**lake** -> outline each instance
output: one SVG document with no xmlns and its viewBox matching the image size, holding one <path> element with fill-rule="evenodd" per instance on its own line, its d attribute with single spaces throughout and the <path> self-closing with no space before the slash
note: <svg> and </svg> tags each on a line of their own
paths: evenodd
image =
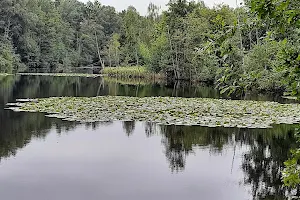
<svg viewBox="0 0 300 200">
<path fill-rule="evenodd" d="M 283 167 L 283 162 L 288 159 L 290 149 L 295 147 L 294 125 L 278 125 L 271 129 L 212 128 L 196 126 L 164 126 L 146 122 L 123 122 L 119 121 L 83 124 L 45 117 L 42 113 L 17 113 L 4 109 L 7 103 L 14 102 L 19 98 L 32 98 L 62 96 L 83 96 L 87 97 L 108 95 L 135 96 L 141 97 L 150 96 L 200 97 L 211 98 L 227 98 L 214 89 L 205 85 L 195 86 L 184 83 L 174 84 L 141 82 L 137 84 L 129 81 L 106 80 L 102 78 L 27 76 L 8 76 L 0 78 L 0 198 L 6 200 L 80 200 L 84 199 L 93 200 L 117 200 L 121 199 L 140 200 L 164 200 L 168 199 L 177 200 L 186 199 L 223 200 L 278 199 L 287 199 L 285 195 L 288 191 L 282 185 L 280 171 Z M 280 97 L 264 95 L 250 95 L 245 99 L 285 102 Z"/>
</svg>

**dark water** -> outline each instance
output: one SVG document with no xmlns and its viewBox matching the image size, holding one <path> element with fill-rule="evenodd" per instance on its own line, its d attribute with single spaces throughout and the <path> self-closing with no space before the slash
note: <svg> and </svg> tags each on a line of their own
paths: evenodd
<svg viewBox="0 0 300 200">
<path fill-rule="evenodd" d="M 93 200 L 117 200 L 122 199 L 139 200 L 143 199 L 150 200 L 183 199 L 226 200 L 267 199 L 287 199 L 285 195 L 287 191 L 282 185 L 280 171 L 283 167 L 283 162 L 288 158 L 290 149 L 295 147 L 294 126 L 282 125 L 266 130 L 256 130 L 178 126 L 159 126 L 151 123 L 117 122 L 82 124 L 47 118 L 43 114 L 31 113 L 15 113 L 4 109 L 6 102 L 12 102 L 19 98 L 31 98 L 55 96 L 86 96 L 109 95 L 146 96 L 175 96 L 221 98 L 217 91 L 212 88 L 201 86 L 196 87 L 186 84 L 178 84 L 174 86 L 166 86 L 162 84 L 150 84 L 142 83 L 138 85 L 106 81 L 100 78 L 48 77 L 5 77 L 0 80 L 0 199 L 9 200 L 80 200 L 84 199 Z M 277 97 L 252 95 L 248 98 L 263 100 L 273 100 L 282 101 Z"/>
</svg>

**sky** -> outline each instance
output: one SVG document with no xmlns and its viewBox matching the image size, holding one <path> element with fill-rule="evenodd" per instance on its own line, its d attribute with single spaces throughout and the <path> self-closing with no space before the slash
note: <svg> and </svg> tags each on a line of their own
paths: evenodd
<svg viewBox="0 0 300 200">
<path fill-rule="evenodd" d="M 157 5 L 160 5 L 163 9 L 167 7 L 165 5 L 170 1 L 168 0 L 99 0 L 102 4 L 107 5 L 113 6 L 114 7 L 119 11 L 121 11 L 125 9 L 129 6 L 131 5 L 135 7 L 141 14 L 146 14 L 149 3 L 151 2 Z M 216 4 L 224 3 L 230 5 L 231 7 L 235 7 L 236 5 L 236 0 L 204 0 L 204 1 L 208 6 L 212 6 Z M 89 1 L 87 0 L 81 0 L 79 1 L 85 2 Z"/>
</svg>

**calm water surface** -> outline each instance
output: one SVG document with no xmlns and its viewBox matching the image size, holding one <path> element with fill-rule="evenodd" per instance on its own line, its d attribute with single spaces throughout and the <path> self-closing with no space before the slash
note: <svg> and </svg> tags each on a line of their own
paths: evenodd
<svg viewBox="0 0 300 200">
<path fill-rule="evenodd" d="M 121 199 L 140 200 L 178 200 L 186 199 L 191 200 L 231 200 L 266 199 L 285 199 L 286 189 L 281 186 L 280 173 L 284 162 L 288 157 L 290 149 L 294 147 L 293 126 L 282 125 L 266 130 L 257 130 L 179 126 L 161 126 L 150 123 L 134 122 L 114 122 L 83 124 L 48 118 L 42 114 L 34 113 L 16 113 L 4 109 L 6 103 L 13 102 L 18 98 L 31 98 L 57 96 L 86 96 L 109 95 L 140 96 L 174 96 L 222 98 L 216 90 L 203 86 L 194 87 L 186 84 L 180 84 L 169 86 L 162 84 L 146 84 L 134 85 L 130 83 L 111 81 L 105 81 L 101 78 L 45 77 L 6 77 L 0 79 L 0 198 L 6 200 L 80 200 L 84 199 L 93 200 L 117 200 Z M 246 98 L 261 100 L 272 100 L 283 101 L 279 98 L 253 95 Z"/>
</svg>

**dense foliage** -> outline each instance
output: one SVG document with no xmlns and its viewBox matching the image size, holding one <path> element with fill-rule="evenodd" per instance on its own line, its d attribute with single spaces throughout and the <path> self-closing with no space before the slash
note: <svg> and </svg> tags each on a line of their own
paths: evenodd
<svg viewBox="0 0 300 200">
<path fill-rule="evenodd" d="M 121 66 L 146 66 L 151 71 L 165 73 L 170 79 L 183 79 L 195 81 L 207 81 L 216 84 L 223 92 L 243 94 L 250 90 L 273 91 L 286 91 L 295 96 L 299 93 L 300 39 L 300 6 L 298 0 L 247 0 L 244 5 L 240 5 L 234 9 L 226 5 L 221 5 L 210 8 L 201 2 L 182 0 L 171 0 L 166 11 L 161 12 L 158 6 L 149 4 L 147 16 L 141 16 L 133 6 L 119 13 L 112 7 L 102 5 L 99 1 L 84 3 L 74 0 L 1 0 L 0 5 L 0 72 L 12 72 L 12 70 L 45 68 L 49 71 L 68 71 L 75 67 L 106 66 L 114 67 Z"/>
<path fill-rule="evenodd" d="M 296 149 L 293 149 L 291 152 L 292 154 L 291 158 L 284 163 L 285 164 L 285 168 L 283 172 L 283 180 L 286 186 L 299 190 L 300 182 L 300 148 Z M 297 140 L 297 143 L 299 146 L 300 142 L 300 132 L 299 128 L 296 128 L 295 131 L 295 136 Z"/>
</svg>

